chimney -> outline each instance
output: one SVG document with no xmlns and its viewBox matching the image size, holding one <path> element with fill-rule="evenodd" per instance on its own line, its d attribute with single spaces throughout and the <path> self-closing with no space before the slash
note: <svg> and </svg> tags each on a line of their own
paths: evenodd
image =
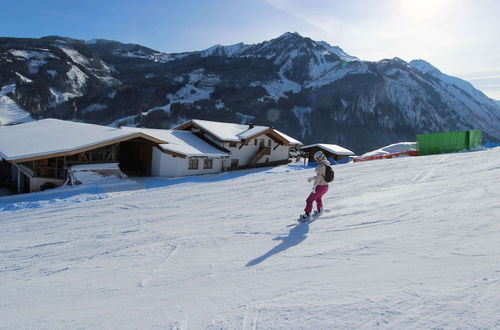
<svg viewBox="0 0 500 330">
<path fill-rule="evenodd" d="M 249 123 L 249 129 L 250 129 L 254 128 L 254 124 L 253 123 Z"/>
</svg>

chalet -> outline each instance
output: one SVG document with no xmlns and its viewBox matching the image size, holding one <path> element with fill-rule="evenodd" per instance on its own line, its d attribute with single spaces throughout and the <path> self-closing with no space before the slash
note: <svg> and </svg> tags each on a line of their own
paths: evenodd
<svg viewBox="0 0 500 330">
<path fill-rule="evenodd" d="M 119 163 L 122 171 L 135 174 L 150 175 L 152 164 L 152 147 L 165 142 L 140 132 L 136 132 L 96 125 L 52 119 L 44 119 L 37 121 L 11 126 L 0 127 L 0 179 L 4 185 L 8 183 L 18 193 L 38 191 L 46 187 L 61 186 L 67 179 L 68 175 L 67 170 L 74 165 L 106 163 Z"/>
<path fill-rule="evenodd" d="M 189 131 L 182 131 L 159 129 L 148 129 L 142 128 L 122 127 L 122 129 L 134 132 L 139 132 L 166 142 L 153 147 L 152 154 L 152 168 L 151 175 L 156 176 L 170 177 L 179 176 L 218 173 L 222 171 L 224 161 L 230 157 L 230 152 L 224 149 L 208 143 Z"/>
<path fill-rule="evenodd" d="M 337 145 L 333 144 L 314 144 L 312 145 L 303 146 L 300 150 L 307 154 L 306 155 L 310 162 L 314 162 L 314 154 L 318 151 L 322 151 L 328 159 L 332 159 L 336 162 L 344 161 L 350 156 L 356 155 L 352 151 Z"/>
<path fill-rule="evenodd" d="M 192 120 L 172 129 L 177 130 L 182 130 L 191 132 L 208 143 L 222 150 L 228 150 L 230 157 L 223 162 L 223 169 L 232 169 L 279 164 L 288 162 L 290 149 L 299 149 L 302 143 L 271 127 L 228 123 L 202 120 Z"/>
</svg>

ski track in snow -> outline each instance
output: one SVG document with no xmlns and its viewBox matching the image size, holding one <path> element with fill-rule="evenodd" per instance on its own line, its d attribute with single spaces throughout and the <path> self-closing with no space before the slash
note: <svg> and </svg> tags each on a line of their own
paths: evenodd
<svg viewBox="0 0 500 330">
<path fill-rule="evenodd" d="M 108 193 L 107 198 L 76 203 L 54 203 L 42 208 L 0 212 L 0 328 L 86 328 L 245 329 L 335 329 L 496 328 L 500 327 L 500 261 L 499 149 L 477 152 L 382 160 L 335 166 L 336 178 L 324 200 L 329 211 L 312 223 L 292 225 L 302 210 L 311 185 L 305 180 L 314 170 L 290 166 L 244 172 L 226 179 L 187 181 L 172 185 Z"/>
</svg>

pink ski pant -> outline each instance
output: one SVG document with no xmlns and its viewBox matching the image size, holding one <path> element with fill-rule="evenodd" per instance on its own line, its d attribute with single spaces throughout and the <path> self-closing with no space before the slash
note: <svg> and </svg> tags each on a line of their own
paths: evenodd
<svg viewBox="0 0 500 330">
<path fill-rule="evenodd" d="M 329 186 L 327 185 L 318 185 L 316 188 L 316 192 L 311 192 L 306 201 L 306 206 L 304 210 L 307 213 L 311 213 L 313 206 L 313 202 L 316 201 L 318 211 L 319 210 L 323 207 L 322 198 L 322 197 L 328 190 Z"/>
</svg>

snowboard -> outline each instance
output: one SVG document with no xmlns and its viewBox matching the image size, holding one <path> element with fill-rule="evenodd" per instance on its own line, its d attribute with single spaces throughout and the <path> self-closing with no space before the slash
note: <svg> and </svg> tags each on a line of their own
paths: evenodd
<svg viewBox="0 0 500 330">
<path fill-rule="evenodd" d="M 330 212 L 330 210 L 326 209 L 324 209 L 322 214 L 318 215 L 311 214 L 311 216 L 307 219 L 303 219 L 299 217 L 297 220 L 299 223 L 310 223 L 316 220 L 325 214 Z"/>
</svg>

